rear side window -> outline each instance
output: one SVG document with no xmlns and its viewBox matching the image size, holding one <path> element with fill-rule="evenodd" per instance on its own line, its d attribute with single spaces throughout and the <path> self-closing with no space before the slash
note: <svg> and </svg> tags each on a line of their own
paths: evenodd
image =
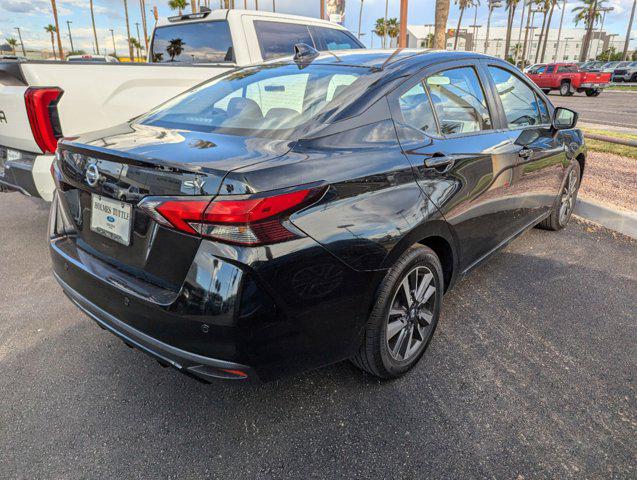
<svg viewBox="0 0 637 480">
<path fill-rule="evenodd" d="M 434 115 L 430 101 L 422 83 L 418 83 L 399 97 L 399 107 L 406 124 L 421 131 L 429 133 L 436 133 L 437 129 Z"/>
<path fill-rule="evenodd" d="M 179 24 L 156 28 L 152 46 L 152 62 L 157 63 L 209 63 L 230 62 L 234 61 L 232 41 L 227 21 L 215 21 L 213 22 L 201 22 L 179 25 Z"/>
<path fill-rule="evenodd" d="M 332 28 L 316 27 L 311 27 L 312 32 L 320 50 L 326 50 L 330 51 L 334 50 L 351 49 L 356 49 L 361 48 L 361 44 L 348 32 Z"/>
<path fill-rule="evenodd" d="M 494 82 L 505 113 L 509 128 L 516 128 L 547 123 L 548 117 L 548 113 L 545 104 L 528 85 L 512 73 L 499 67 L 490 66 L 488 69 Z"/>
<path fill-rule="evenodd" d="M 316 48 L 307 26 L 291 23 L 278 22 L 255 20 L 254 25 L 263 60 L 284 56 L 288 56 L 293 55 L 293 46 L 298 43 L 304 43 Z"/>
<path fill-rule="evenodd" d="M 442 134 L 450 134 L 467 133 L 492 129 L 490 113 L 488 109 L 484 93 L 476 72 L 472 67 L 463 67 L 444 71 L 435 74 L 427 78 L 426 82 L 430 92 L 433 105 L 438 117 Z"/>
</svg>

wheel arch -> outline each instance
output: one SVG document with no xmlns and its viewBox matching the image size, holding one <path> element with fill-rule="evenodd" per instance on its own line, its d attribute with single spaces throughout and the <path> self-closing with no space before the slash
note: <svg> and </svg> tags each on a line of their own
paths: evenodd
<svg viewBox="0 0 637 480">
<path fill-rule="evenodd" d="M 445 292 L 454 284 L 457 276 L 459 260 L 459 251 L 456 240 L 449 225 L 445 222 L 441 220 L 436 220 L 424 224 L 415 228 L 401 239 L 388 254 L 383 263 L 385 268 L 390 268 L 407 249 L 415 245 L 421 245 L 426 246 L 434 251 L 440 260 L 442 267 Z"/>
</svg>

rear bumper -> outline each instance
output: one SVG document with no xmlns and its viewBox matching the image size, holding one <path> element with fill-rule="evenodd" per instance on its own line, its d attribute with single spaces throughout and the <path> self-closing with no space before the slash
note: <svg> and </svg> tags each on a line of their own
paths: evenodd
<svg viewBox="0 0 637 480">
<path fill-rule="evenodd" d="M 41 198 L 47 201 L 51 201 L 55 185 L 50 173 L 50 168 L 54 155 L 37 155 L 26 152 L 19 152 L 21 159 L 12 161 L 7 160 L 4 166 L 4 173 L 0 173 L 0 184 L 11 190 L 16 190 L 26 195 Z"/>
<path fill-rule="evenodd" d="M 603 89 L 609 86 L 609 84 L 607 83 L 594 83 L 588 82 L 590 83 L 582 83 L 579 88 L 586 89 L 592 88 L 597 89 Z"/>
<path fill-rule="evenodd" d="M 122 339 L 127 346 L 136 348 L 156 359 L 163 366 L 171 366 L 182 372 L 206 381 L 221 379 L 248 380 L 252 382 L 258 382 L 258 378 L 255 373 L 250 367 L 236 363 L 208 357 L 189 352 L 160 341 L 132 327 L 104 310 L 81 295 L 62 280 L 58 275 L 54 274 L 56 279 L 66 295 L 75 305 L 100 326 Z"/>
</svg>

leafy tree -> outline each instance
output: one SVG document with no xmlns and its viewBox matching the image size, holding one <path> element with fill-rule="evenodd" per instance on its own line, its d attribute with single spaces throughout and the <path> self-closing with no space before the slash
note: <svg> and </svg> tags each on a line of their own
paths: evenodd
<svg viewBox="0 0 637 480">
<path fill-rule="evenodd" d="M 580 61 L 585 61 L 588 56 L 593 29 L 596 23 L 601 19 L 602 15 L 599 8 L 603 8 L 607 0 L 582 0 L 583 4 L 571 9 L 576 14 L 574 19 L 577 26 L 582 21 L 585 25 L 587 30 L 584 39 L 580 56 Z"/>
<path fill-rule="evenodd" d="M 436 0 L 435 9 L 434 43 L 433 48 L 443 50 L 446 48 L 446 29 L 448 20 L 450 5 L 450 0 Z"/>
<path fill-rule="evenodd" d="M 169 0 L 168 5 L 170 9 L 174 10 L 178 10 L 178 15 L 182 15 L 182 11 L 188 6 L 187 0 Z"/>
<path fill-rule="evenodd" d="M 457 49 L 458 37 L 460 29 L 463 16 L 465 9 L 477 6 L 480 4 L 480 0 L 453 0 L 459 7 L 460 12 L 458 20 L 457 26 L 454 37 L 454 44 L 453 49 L 455 50 Z"/>
<path fill-rule="evenodd" d="M 388 38 L 389 36 L 390 42 L 390 49 L 392 46 L 392 40 L 398 37 L 400 29 L 400 26 L 398 21 L 397 18 L 389 18 L 387 21 L 387 27 L 386 25 L 387 33 Z"/>
<path fill-rule="evenodd" d="M 166 50 L 172 60 L 169 61 L 174 62 L 175 57 L 179 56 L 183 51 L 183 47 L 185 43 L 182 39 L 178 38 L 175 39 L 171 39 L 168 46 Z"/>
<path fill-rule="evenodd" d="M 505 38 L 504 56 L 506 59 L 510 52 L 511 42 L 511 37 L 516 8 L 520 0 L 506 0 L 505 8 L 508 12 L 507 23 L 507 28 Z"/>
<path fill-rule="evenodd" d="M 375 34 L 381 38 L 381 44 L 382 48 L 385 48 L 386 44 L 385 45 L 385 40 L 387 32 L 387 25 L 384 19 L 385 18 L 378 18 L 375 25 L 373 32 Z"/>
</svg>

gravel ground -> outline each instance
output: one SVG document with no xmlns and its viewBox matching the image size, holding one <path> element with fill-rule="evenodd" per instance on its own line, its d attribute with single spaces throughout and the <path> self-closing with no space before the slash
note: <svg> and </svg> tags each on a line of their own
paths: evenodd
<svg viewBox="0 0 637 480">
<path fill-rule="evenodd" d="M 445 296 L 440 324 L 427 353 L 414 372 L 396 381 L 381 382 L 361 373 L 346 362 L 257 387 L 223 383 L 204 385 L 166 368 L 100 329 L 66 299 L 52 277 L 46 243 L 47 207 L 16 194 L 0 195 L 0 381 L 0 479 L 114 479 L 118 478 L 231 479 L 329 478 L 466 479 L 636 479 L 637 425 L 637 242 L 594 226 L 575 222 L 560 233 L 532 229 L 472 273 Z"/>
<path fill-rule="evenodd" d="M 605 153 L 589 151 L 586 161 L 584 176 L 579 195 L 582 198 L 588 199 L 611 205 L 619 209 L 637 212 L 637 159 Z"/>
</svg>

